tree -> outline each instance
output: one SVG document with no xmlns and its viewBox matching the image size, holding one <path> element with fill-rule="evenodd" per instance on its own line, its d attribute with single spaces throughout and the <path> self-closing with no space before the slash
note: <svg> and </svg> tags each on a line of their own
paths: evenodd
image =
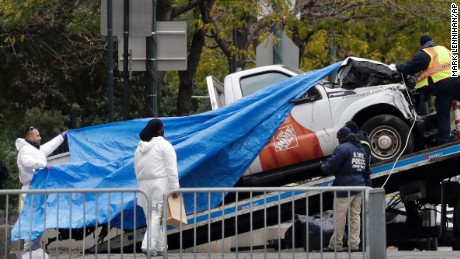
<svg viewBox="0 0 460 259">
<path fill-rule="evenodd" d="M 440 39 L 438 43 L 446 45 L 449 38 L 450 2 L 420 0 L 414 1 L 385 1 L 373 0 L 369 1 L 357 0 L 342 1 L 322 0 L 315 1 L 307 0 L 288 1 L 283 0 L 238 1 L 217 1 L 212 13 L 213 25 L 212 36 L 230 63 L 232 56 L 236 55 L 240 61 L 239 66 L 244 68 L 247 59 L 254 65 L 254 49 L 277 26 L 282 26 L 284 30 L 293 40 L 300 49 L 301 68 L 305 70 L 315 69 L 350 56 L 355 56 L 379 60 L 385 62 L 397 62 L 396 56 L 407 58 L 417 50 L 418 38 L 425 33 L 429 33 L 435 38 Z M 238 30 L 240 44 L 236 49 L 233 45 L 231 34 L 234 28 Z M 280 40 L 275 37 L 274 41 Z"/>
<path fill-rule="evenodd" d="M 205 1 L 199 4 L 199 12 L 201 16 L 202 22 L 195 23 L 192 39 L 189 48 L 187 62 L 187 71 L 179 71 L 179 77 L 180 79 L 178 96 L 177 101 L 177 115 L 181 116 L 190 114 L 192 110 L 191 99 L 193 91 L 195 74 L 197 70 L 201 55 L 205 42 L 206 27 L 210 21 L 209 17 L 211 8 L 214 4 L 214 1 Z"/>
<path fill-rule="evenodd" d="M 424 0 L 410 1 L 379 1 L 375 0 L 367 1 L 356 0 L 352 1 L 305 1 L 297 1 L 296 10 L 300 12 L 301 19 L 297 22 L 291 20 L 289 24 L 297 34 L 293 34 L 294 40 L 304 54 L 303 67 L 311 69 L 319 63 L 317 57 L 327 61 L 324 55 L 330 51 L 332 45 L 336 49 L 336 59 L 341 60 L 348 56 L 355 56 L 373 59 L 388 63 L 400 62 L 407 59 L 418 50 L 418 39 L 422 34 L 429 33 L 442 44 L 447 45 L 449 26 L 450 3 L 439 1 L 428 1 Z"/>
<path fill-rule="evenodd" d="M 306 0 L 291 1 L 284 0 L 214 1 L 192 0 L 157 0 L 157 18 L 162 21 L 181 20 L 189 21 L 188 60 L 188 71 L 161 73 L 157 74 L 158 89 L 161 94 L 162 116 L 190 114 L 196 112 L 197 103 L 190 97 L 194 94 L 205 92 L 205 76 L 211 74 L 216 75 L 220 78 L 237 67 L 243 68 L 255 66 L 255 48 L 277 26 L 281 26 L 300 48 L 301 68 L 305 70 L 315 69 L 352 55 L 380 60 L 388 63 L 402 61 L 418 50 L 417 42 L 420 35 L 428 32 L 441 44 L 448 45 L 450 4 L 438 1 L 417 0 L 413 1 L 368 1 L 356 0 L 342 1 L 320 0 L 316 1 Z M 99 35 L 100 0 L 75 1 L 71 0 L 0 0 L 1 24 L 0 56 L 4 61 L 0 66 L 1 93 L 0 104 L 0 119 L 16 124 L 21 124 L 22 119 L 17 115 L 32 107 L 37 107 L 44 111 L 58 108 L 64 114 L 78 114 L 78 119 L 73 122 L 75 127 L 107 122 L 107 61 L 106 38 Z M 135 118 L 148 115 L 144 110 L 146 93 L 143 73 L 133 73 L 131 84 L 130 117 Z M 121 79 L 115 69 L 115 120 L 121 120 Z M 165 107 L 174 104 L 177 108 Z"/>
<path fill-rule="evenodd" d="M 350 56 L 374 59 L 387 63 L 403 62 L 419 50 L 418 41 L 421 34 L 429 33 L 438 44 L 450 46 L 450 2 L 421 0 L 314 0 L 255 0 L 237 1 L 215 0 L 156 0 L 157 20 L 162 21 L 184 20 L 188 22 L 188 70 L 182 71 L 158 72 L 156 76 L 161 103 L 160 116 L 187 115 L 209 109 L 209 102 L 192 99 L 192 95 L 206 95 L 205 76 L 212 75 L 222 80 L 224 76 L 238 67 L 242 69 L 255 66 L 255 48 L 277 27 L 281 26 L 299 47 L 301 69 L 305 71 L 319 68 Z M 107 38 L 100 35 L 100 0 L 0 0 L 0 57 L 3 61 L 0 65 L 0 138 L 2 142 L 0 158 L 8 161 L 14 167 L 15 149 L 13 144 L 16 137 L 21 137 L 28 126 L 42 127 L 41 131 L 51 136 L 66 128 L 98 124 L 108 122 L 107 66 Z M 134 72 L 131 80 L 130 119 L 151 115 L 145 111 L 145 73 Z M 121 120 L 122 79 L 116 68 L 114 74 L 115 89 L 114 94 L 115 120 Z"/>
<path fill-rule="evenodd" d="M 33 107 L 37 107 L 43 110 L 57 108 L 69 115 L 73 103 L 77 103 L 82 107 L 94 107 L 94 105 L 86 105 L 85 100 L 88 95 L 96 96 L 101 88 L 100 80 L 105 70 L 104 42 L 102 38 L 96 36 L 95 32 L 97 28 L 95 20 L 97 5 L 92 1 L 77 2 L 68 0 L 62 1 L 28 1 L 4 0 L 1 4 L 1 12 L 7 17 L 2 20 L 2 28 L 1 55 L 6 61 L 1 68 L 2 92 L 2 117 L 12 123 L 21 123 L 21 116 L 16 116 Z M 97 111 L 91 114 L 98 115 Z"/>
</svg>

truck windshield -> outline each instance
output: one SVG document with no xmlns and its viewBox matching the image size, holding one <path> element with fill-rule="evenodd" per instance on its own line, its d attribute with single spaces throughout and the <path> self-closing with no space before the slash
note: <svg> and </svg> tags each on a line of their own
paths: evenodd
<svg viewBox="0 0 460 259">
<path fill-rule="evenodd" d="M 297 74 L 300 74 L 305 73 L 305 72 L 296 68 L 287 66 L 284 66 L 282 67 L 293 72 Z"/>
<path fill-rule="evenodd" d="M 243 96 L 246 96 L 270 85 L 281 81 L 286 79 L 292 77 L 292 75 L 287 75 L 282 73 L 278 71 L 271 71 L 263 73 L 254 75 L 252 75 L 249 77 L 242 78 L 240 81 L 240 84 Z"/>
</svg>

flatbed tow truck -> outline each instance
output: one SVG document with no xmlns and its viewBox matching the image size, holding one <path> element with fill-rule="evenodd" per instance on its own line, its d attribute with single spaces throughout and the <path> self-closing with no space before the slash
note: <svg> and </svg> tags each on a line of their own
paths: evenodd
<svg viewBox="0 0 460 259">
<path fill-rule="evenodd" d="M 387 213 L 400 214 L 406 217 L 405 223 L 387 224 L 387 245 L 398 245 L 400 250 L 417 248 L 428 250 L 436 250 L 438 245 L 450 246 L 455 250 L 460 250 L 460 182 L 451 180 L 460 174 L 460 141 L 453 142 L 400 157 L 399 161 L 388 161 L 376 163 L 371 166 L 371 175 L 373 188 L 384 187 L 386 195 L 399 192 L 401 200 L 404 204 L 405 210 L 397 210 L 393 208 L 387 208 Z M 258 196 L 254 196 L 249 200 L 237 196 L 236 200 L 230 202 L 224 201 L 221 207 L 201 212 L 188 216 L 189 225 L 183 225 L 181 231 L 173 228 L 168 230 L 168 239 L 169 249 L 176 249 L 179 244 L 184 248 L 190 247 L 242 233 L 287 221 L 291 221 L 293 214 L 305 214 L 306 208 L 310 215 L 318 213 L 320 207 L 324 210 L 329 209 L 332 204 L 332 196 L 322 195 L 323 204 L 318 206 L 320 195 L 313 193 L 309 195 L 307 203 L 305 193 L 288 192 L 280 194 L 265 194 Z M 436 205 L 441 208 L 440 215 L 440 225 L 433 222 L 428 223 L 422 212 L 426 210 L 425 204 Z M 315 177 L 295 187 L 331 186 L 334 177 Z M 447 212 L 449 207 L 453 207 L 453 217 L 451 220 Z M 416 240 L 419 242 L 411 244 L 410 240 Z M 448 227 L 450 221 L 454 227 Z M 263 215 L 267 216 L 264 223 Z M 223 220 L 225 228 L 221 226 Z M 239 226 L 235 232 L 235 225 Z"/>
<path fill-rule="evenodd" d="M 460 182 L 456 179 L 460 174 L 460 139 L 450 143 L 402 156 L 396 161 L 383 161 L 371 165 L 371 172 L 372 184 L 374 188 L 384 188 L 386 196 L 398 197 L 403 205 L 396 209 L 387 202 L 387 246 L 397 246 L 399 250 L 412 250 L 416 248 L 422 250 L 437 250 L 438 246 L 448 246 L 455 250 L 460 250 Z M 293 222 L 293 215 L 297 214 L 310 216 L 331 209 L 333 195 L 292 191 L 281 193 L 253 193 L 251 198 L 242 193 L 238 196 L 227 195 L 222 204 L 215 208 L 187 216 L 188 225 L 182 225 L 180 232 L 177 228 L 168 226 L 168 245 L 170 250 L 189 248 L 271 226 L 279 225 L 284 222 Z M 133 241 L 139 245 L 145 232 L 146 228 L 136 230 L 136 239 L 133 232 L 126 232 L 115 237 L 101 237 L 97 246 L 88 248 L 85 252 L 92 253 L 97 248 L 98 252 L 106 251 L 108 245 L 112 252 L 119 251 L 122 243 L 125 251 L 133 247 Z M 332 185 L 333 177 L 315 176 L 294 187 L 311 187 L 318 186 L 323 187 Z M 395 223 L 388 221 L 388 216 L 400 215 L 406 220 Z M 317 175 L 320 169 L 319 165 L 309 167 L 308 176 Z M 282 249 L 279 242 L 271 246 L 276 249 Z M 453 207 L 453 216 L 451 212 Z"/>
<path fill-rule="evenodd" d="M 414 239 L 427 238 L 435 243 L 427 248 L 433 249 L 439 244 L 448 244 L 457 249 L 460 238 L 460 182 L 451 180 L 460 174 L 460 170 L 457 166 L 460 161 L 460 140 L 445 145 L 424 149 L 426 145 L 430 146 L 435 126 L 435 114 L 430 112 L 426 103 L 412 104 L 412 100 L 421 100 L 420 95 L 415 95 L 406 84 L 406 77 L 398 78 L 395 82 L 395 76 L 386 64 L 358 58 L 350 58 L 343 66 L 340 84 L 323 82 L 319 85 L 311 88 L 304 97 L 298 100 L 290 113 L 300 122 L 302 127 L 315 133 L 317 139 L 321 140 L 334 135 L 336 130 L 347 121 L 351 119 L 358 123 L 362 130 L 371 133 L 390 117 L 401 122 L 387 127 L 388 136 L 398 141 L 390 155 L 384 154 L 383 150 L 377 149 L 372 152 L 380 155 L 379 160 L 390 159 L 371 165 L 373 187 L 378 188 L 383 187 L 387 194 L 399 197 L 404 206 L 404 210 L 396 210 L 394 206 L 388 206 L 387 214 L 403 215 L 405 219 L 404 223 L 398 223 L 397 230 L 403 230 L 404 234 L 393 235 L 388 223 L 387 244 L 398 244 L 402 241 Z M 292 219 L 292 215 L 305 213 L 307 207 L 309 216 L 328 209 L 332 206 L 332 196 L 309 194 L 308 199 L 304 195 L 298 195 L 294 192 L 287 192 L 282 195 L 264 194 L 249 200 L 242 196 L 227 195 L 220 207 L 187 216 L 189 225 L 183 226 L 180 232 L 176 229 L 168 229 L 169 238 L 175 240 L 181 237 L 181 242 L 169 242 L 171 249 L 182 242 L 183 248 L 231 236 L 271 225 L 275 225 Z M 324 156 L 315 156 L 280 167 L 264 169 L 260 158 L 255 160 L 248 170 L 249 174 L 240 178 L 235 187 L 267 186 L 280 186 L 294 182 L 301 182 L 296 186 L 331 186 L 334 177 L 324 177 L 320 169 L 320 161 Z M 276 75 L 286 78 L 298 75 L 301 71 L 294 71 L 282 66 L 269 67 L 237 72 L 227 76 L 223 85 L 208 77 L 208 85 L 213 109 L 235 102 L 256 89 L 249 88 L 246 94 L 241 85 L 243 79 L 249 80 L 247 86 L 254 86 L 258 78 L 263 82 L 273 83 L 274 79 L 272 72 Z M 437 222 L 426 224 L 427 205 L 440 207 L 440 225 Z M 325 146 L 322 154 L 331 154 L 334 147 L 329 141 L 318 142 Z M 364 81 L 356 82 L 363 87 L 347 86 L 356 75 L 362 75 Z M 325 125 L 320 124 L 324 116 L 316 110 L 329 110 L 330 117 Z M 453 219 L 448 218 L 448 207 L 454 208 Z M 267 212 L 266 225 L 261 224 L 265 208 Z M 379 105 L 387 94 L 392 97 L 384 102 L 384 106 Z M 401 153 L 405 154 L 396 161 L 392 158 Z M 304 121 L 308 114 L 313 114 L 312 120 Z M 349 113 L 343 113 L 343 107 L 350 107 Z M 408 139 L 406 147 L 411 147 L 403 150 L 403 142 Z M 350 105 L 359 103 L 364 107 L 357 107 Z M 407 154 L 412 150 L 421 150 L 415 153 Z M 138 231 L 135 239 L 142 234 Z M 374 121 L 377 116 L 382 120 Z M 299 144 L 299 153 L 303 152 Z M 193 243 L 186 243 L 196 238 Z M 261 83 L 260 88 L 267 86 Z M 371 100 L 363 99 L 370 96 Z M 371 101 L 377 105 L 370 105 Z M 235 231 L 235 222 L 238 227 Z M 324 201 L 318 206 L 320 200 Z"/>
</svg>

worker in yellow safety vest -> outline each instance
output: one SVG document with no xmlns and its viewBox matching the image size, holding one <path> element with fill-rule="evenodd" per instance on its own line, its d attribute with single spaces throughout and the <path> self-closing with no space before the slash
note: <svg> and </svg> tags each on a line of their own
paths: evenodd
<svg viewBox="0 0 460 259">
<path fill-rule="evenodd" d="M 436 44 L 429 35 L 423 35 L 420 39 L 420 51 L 413 56 L 411 60 L 401 64 L 391 64 L 390 68 L 400 73 L 411 75 L 421 71 L 421 75 L 417 79 L 416 89 L 418 89 L 424 93 L 429 97 L 431 95 L 436 96 L 435 106 L 437 114 L 438 126 L 438 134 L 436 140 L 438 144 L 444 144 L 450 142 L 450 111 L 454 100 L 460 100 L 460 78 L 456 77 L 452 77 L 451 54 L 447 48 Z"/>
</svg>

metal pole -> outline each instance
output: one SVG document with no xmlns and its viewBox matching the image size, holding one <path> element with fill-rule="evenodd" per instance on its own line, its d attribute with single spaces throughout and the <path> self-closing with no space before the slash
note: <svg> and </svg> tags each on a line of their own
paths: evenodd
<svg viewBox="0 0 460 259">
<path fill-rule="evenodd" d="M 385 190 L 382 188 L 374 188 L 366 191 L 365 201 L 367 211 L 361 215 L 367 215 L 366 224 L 366 230 L 368 241 L 365 248 L 365 258 L 386 258 L 386 232 L 385 209 Z"/>
<path fill-rule="evenodd" d="M 156 0 L 152 0 L 152 36 L 146 38 L 146 52 L 147 56 L 146 67 L 146 73 L 145 75 L 146 79 L 146 83 L 147 95 L 146 102 L 147 112 L 148 116 L 156 117 L 158 113 L 157 104 L 157 99 L 156 74 L 157 70 L 156 57 L 156 34 L 155 36 L 156 28 Z"/>
<path fill-rule="evenodd" d="M 333 61 L 331 62 L 336 62 L 337 58 L 337 50 L 336 35 L 336 31 L 333 31 L 332 34 L 332 38 L 330 42 L 331 48 L 330 46 L 329 55 Z M 334 72 L 329 75 L 329 80 L 333 82 L 336 80 L 337 73 L 335 72 Z"/>
<path fill-rule="evenodd" d="M 153 0 L 152 21 L 152 25 L 153 47 L 153 70 L 152 68 L 153 74 L 153 78 L 152 91 L 153 95 L 152 98 L 153 116 L 156 117 L 158 116 L 158 95 L 157 80 L 156 75 L 157 77 L 157 50 L 156 29 L 156 0 Z"/>
<path fill-rule="evenodd" d="M 107 24 L 108 46 L 108 83 L 109 105 L 109 122 L 113 122 L 113 109 L 114 105 L 113 104 L 113 33 L 112 12 L 113 14 L 112 0 L 107 0 Z"/>
<path fill-rule="evenodd" d="M 124 40 L 123 57 L 123 80 L 124 84 L 123 91 L 123 99 L 122 103 L 123 109 L 123 119 L 126 120 L 128 119 L 129 105 L 129 70 L 128 66 L 129 58 L 129 6 L 129 0 L 124 0 L 124 37 L 123 42 Z"/>
<path fill-rule="evenodd" d="M 231 66 L 230 73 L 232 73 L 236 72 L 237 64 L 236 52 L 232 55 L 231 62 Z M 233 44 L 235 48 L 235 52 L 238 50 L 237 37 L 237 29 L 233 29 L 232 32 L 233 40 Z"/>
<path fill-rule="evenodd" d="M 274 30 L 274 34 L 277 39 L 276 44 L 274 44 L 273 49 L 273 64 L 283 64 L 282 55 L 282 46 L 281 48 L 282 41 L 283 29 L 283 25 L 281 24 L 279 24 L 275 26 Z"/>
</svg>

